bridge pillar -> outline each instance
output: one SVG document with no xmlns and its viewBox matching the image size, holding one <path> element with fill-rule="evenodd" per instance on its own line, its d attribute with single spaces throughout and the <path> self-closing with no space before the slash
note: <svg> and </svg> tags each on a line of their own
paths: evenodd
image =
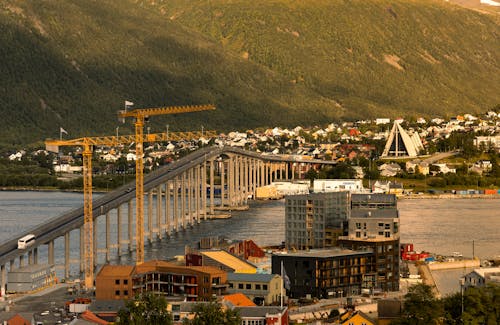
<svg viewBox="0 0 500 325">
<path fill-rule="evenodd" d="M 1 264 L 3 265 L 0 265 L 0 296 L 3 301 L 5 295 L 7 282 L 7 275 L 6 268 L 5 264 Z"/>
<path fill-rule="evenodd" d="M 65 243 L 65 255 L 64 253 L 65 259 L 65 278 L 68 279 L 69 279 L 70 275 L 70 232 L 66 232 L 64 235 Z"/>
<path fill-rule="evenodd" d="M 174 179 L 173 196 L 174 211 L 173 212 L 173 227 L 175 232 L 178 232 L 179 225 L 178 196 L 178 177 L 175 177 Z"/>
<path fill-rule="evenodd" d="M 265 182 L 264 180 L 265 170 L 266 169 L 265 162 L 261 161 L 259 162 L 260 168 L 259 167 L 260 177 L 260 182 L 259 186 L 261 187 L 267 184 Z"/>
<path fill-rule="evenodd" d="M 252 158 L 251 159 L 252 178 L 251 184 L 252 182 L 252 190 L 253 198 L 255 199 L 256 190 L 257 184 L 257 160 Z"/>
<path fill-rule="evenodd" d="M 24 254 L 22 255 L 20 255 L 19 258 L 19 268 L 23 268 L 25 265 L 25 258 Z"/>
<path fill-rule="evenodd" d="M 128 247 L 129 255 L 132 251 L 133 235 L 133 228 L 132 230 L 133 222 L 133 213 L 132 200 L 128 201 L 128 226 Z"/>
<path fill-rule="evenodd" d="M 214 209 L 215 205 L 214 200 L 215 189 L 214 178 L 214 160 L 212 159 L 211 158 L 209 167 L 210 169 L 210 207 L 209 209 L 211 218 L 212 218 L 215 212 Z"/>
<path fill-rule="evenodd" d="M 121 231 L 122 220 L 121 209 L 121 205 L 118 205 L 117 210 L 117 253 L 118 257 L 121 256 L 121 248 L 122 236 Z"/>
<path fill-rule="evenodd" d="M 152 188 L 148 193 L 148 206 L 147 221 L 149 234 L 148 237 L 148 241 L 150 245 L 152 244 L 153 236 L 153 193 Z"/>
<path fill-rule="evenodd" d="M 235 165 L 235 184 L 236 182 L 235 191 L 235 205 L 239 207 L 242 203 L 242 196 L 243 190 L 242 186 L 243 186 L 242 178 L 243 174 L 242 171 L 242 161 L 240 156 L 236 156 L 235 159 L 236 164 Z"/>
<path fill-rule="evenodd" d="M 196 222 L 200 224 L 200 194 L 202 185 L 201 180 L 201 172 L 200 174 L 201 165 L 198 165 L 195 170 L 195 180 L 194 182 L 195 186 L 194 190 L 195 194 L 194 196 L 195 198 L 195 205 L 194 203 L 195 208 L 195 212 Z"/>
<path fill-rule="evenodd" d="M 15 259 L 11 259 L 9 263 L 9 270 L 11 271 L 15 269 L 16 268 L 15 265 Z"/>
<path fill-rule="evenodd" d="M 110 223 L 110 214 L 108 211 L 106 214 L 106 218 L 105 220 L 106 224 L 105 229 L 106 227 L 106 251 L 105 258 L 107 263 L 109 263 L 110 259 L 110 253 L 111 245 L 110 232 L 111 228 Z"/>
<path fill-rule="evenodd" d="M 195 167 L 191 168 L 187 171 L 187 220 L 187 226 L 192 225 L 193 223 L 193 180 L 194 168 Z"/>
<path fill-rule="evenodd" d="M 234 187 L 235 183 L 234 172 L 234 159 L 231 155 L 229 158 L 228 165 L 227 178 L 228 176 L 228 198 L 227 202 L 230 207 L 234 206 Z"/>
<path fill-rule="evenodd" d="M 181 202 L 181 220 L 180 218 L 181 224 L 181 228 L 184 230 L 186 227 L 185 223 L 186 215 L 186 188 L 187 176 L 185 171 L 181 176 Z"/>
<path fill-rule="evenodd" d="M 171 182 L 167 180 L 165 187 L 165 231 L 166 237 L 170 235 L 171 215 L 172 216 L 171 212 L 170 203 L 171 196 L 170 195 Z"/>
<path fill-rule="evenodd" d="M 156 235 L 159 240 L 161 240 L 163 236 L 162 231 L 162 185 L 159 185 L 156 190 L 157 192 L 156 214 L 156 226 L 157 224 L 156 231 Z"/>
<path fill-rule="evenodd" d="M 38 247 L 35 247 L 33 250 L 33 262 L 34 264 L 38 264 Z"/>
<path fill-rule="evenodd" d="M 244 164 L 243 159 L 240 155 L 238 158 L 237 156 L 237 173 L 239 177 L 237 179 L 237 183 L 238 181 L 239 185 L 237 189 L 238 193 L 238 197 L 237 195 L 238 200 L 237 204 L 241 206 L 244 202 L 244 195 L 245 191 L 244 184 Z"/>
<path fill-rule="evenodd" d="M 50 240 L 48 244 L 48 264 L 50 265 L 54 265 L 55 263 L 54 246 L 54 240 Z"/>
<path fill-rule="evenodd" d="M 207 166 L 207 162 L 205 161 L 204 161 L 200 168 L 201 178 L 201 212 L 203 215 L 203 219 L 206 220 L 207 218 L 207 169 L 206 171 Z"/>
<path fill-rule="evenodd" d="M 223 160 L 221 160 L 220 164 L 221 190 L 221 202 L 220 206 L 223 207 L 224 207 L 225 203 L 225 187 L 226 183 L 225 178 L 225 168 L 226 162 Z"/>
<path fill-rule="evenodd" d="M 28 252 L 28 265 L 34 264 L 33 263 L 33 252 L 34 251 L 30 250 Z"/>
</svg>

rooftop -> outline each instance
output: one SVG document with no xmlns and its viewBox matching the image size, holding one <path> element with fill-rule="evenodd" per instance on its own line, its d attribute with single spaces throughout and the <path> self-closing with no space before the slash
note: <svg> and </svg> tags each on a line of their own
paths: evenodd
<svg viewBox="0 0 500 325">
<path fill-rule="evenodd" d="M 104 265 L 99 272 L 99 276 L 106 276 L 121 277 L 125 277 L 129 276 L 132 272 L 134 268 L 134 266 L 130 265 Z"/>
<path fill-rule="evenodd" d="M 206 256 L 213 260 L 214 260 L 234 270 L 235 273 L 255 273 L 257 268 L 253 265 L 225 251 L 219 250 L 215 250 L 213 251 L 205 251 L 199 252 L 204 256 Z"/>
<path fill-rule="evenodd" d="M 234 273 L 228 273 L 227 276 L 228 281 L 234 281 L 255 282 L 269 282 L 274 278 L 278 276 L 279 275 L 273 274 L 256 274 Z"/>
<path fill-rule="evenodd" d="M 276 253 L 272 256 L 279 256 L 308 257 L 316 257 L 321 258 L 334 257 L 352 255 L 363 255 L 372 252 L 368 250 L 352 251 L 354 250 L 334 248 L 336 249 L 314 249 L 307 251 L 289 252 L 285 254 L 281 253 Z"/>
</svg>

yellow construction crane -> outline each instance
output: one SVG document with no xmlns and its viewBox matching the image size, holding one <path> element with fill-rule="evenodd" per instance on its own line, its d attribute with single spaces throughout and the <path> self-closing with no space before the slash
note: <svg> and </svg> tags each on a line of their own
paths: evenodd
<svg viewBox="0 0 500 325">
<path fill-rule="evenodd" d="M 79 146 L 83 147 L 83 171 L 84 205 L 84 246 L 83 250 L 84 254 L 84 264 L 85 286 L 88 290 L 93 287 L 94 271 L 93 233 L 92 196 L 92 160 L 93 146 L 115 146 L 132 143 L 136 141 L 136 135 L 125 135 L 121 136 L 85 137 L 68 140 L 61 140 L 49 139 L 45 141 L 47 150 L 53 152 L 59 152 L 59 146 Z M 202 132 L 177 132 L 148 134 L 140 142 L 156 142 L 173 141 L 189 139 L 196 139 L 202 137 L 212 137 L 216 135 L 216 131 L 206 131 Z"/>
<path fill-rule="evenodd" d="M 145 120 L 151 116 L 158 115 L 176 114 L 210 110 L 215 110 L 215 105 L 196 105 L 194 106 L 176 106 L 153 108 L 140 108 L 129 111 L 125 110 L 120 110 L 118 113 L 118 117 L 122 119 L 128 117 L 132 117 L 136 120 L 134 121 L 135 131 L 136 165 L 136 264 L 140 264 L 144 262 L 144 241 L 143 222 L 144 218 L 143 203 L 144 196 L 143 183 L 143 129 Z"/>
</svg>

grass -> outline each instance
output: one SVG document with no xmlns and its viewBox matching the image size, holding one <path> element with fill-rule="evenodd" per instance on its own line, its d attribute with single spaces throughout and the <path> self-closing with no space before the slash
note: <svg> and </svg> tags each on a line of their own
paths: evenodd
<svg viewBox="0 0 500 325">
<path fill-rule="evenodd" d="M 218 111 L 152 118 L 151 130 L 160 131 L 169 123 L 171 131 L 206 128 L 224 130 L 274 126 L 316 125 L 346 119 L 377 117 L 452 115 L 465 112 L 476 113 L 484 111 L 500 103 L 500 50 L 498 46 L 498 17 L 435 1 L 339 1 L 235 0 L 231 1 L 181 0 L 147 2 L 137 1 L 35 1 L 8 0 L 0 4 L 0 74 L 0 115 L 4 122 L 0 132 L 0 145 L 9 146 L 40 141 L 47 137 L 57 137 L 61 125 L 71 136 L 114 134 L 117 125 L 116 110 L 121 109 L 124 100 L 133 100 L 139 107 L 215 103 Z M 122 133 L 133 132 L 129 122 L 120 128 Z"/>
</svg>

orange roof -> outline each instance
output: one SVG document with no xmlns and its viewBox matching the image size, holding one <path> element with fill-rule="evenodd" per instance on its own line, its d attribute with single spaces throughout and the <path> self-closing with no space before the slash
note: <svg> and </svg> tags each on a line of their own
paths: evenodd
<svg viewBox="0 0 500 325">
<path fill-rule="evenodd" d="M 151 260 L 153 261 L 148 261 L 136 266 L 135 269 L 135 274 L 139 274 L 147 272 L 161 271 L 161 268 L 167 268 L 172 271 L 174 270 L 183 272 L 187 272 L 192 274 L 197 273 L 218 274 L 224 271 L 212 266 L 182 266 L 168 262 L 159 260 Z"/>
<path fill-rule="evenodd" d="M 202 251 L 201 254 L 210 258 L 215 261 L 228 267 L 234 270 L 235 273 L 256 273 L 256 267 L 237 257 L 225 251 L 221 250 L 214 250 L 212 251 Z"/>
<path fill-rule="evenodd" d="M 110 323 L 100 318 L 90 311 L 88 310 L 85 311 L 81 313 L 81 318 L 87 321 L 102 325 L 106 325 Z"/>
<path fill-rule="evenodd" d="M 252 307 L 256 306 L 256 304 L 252 301 L 245 295 L 241 293 L 234 293 L 236 294 L 232 294 L 224 296 L 223 299 L 226 301 L 228 301 L 235 306 Z"/>
<path fill-rule="evenodd" d="M 11 319 L 7 320 L 7 324 L 10 325 L 31 325 L 31 322 L 27 320 L 18 314 L 17 314 L 10 318 Z"/>
<path fill-rule="evenodd" d="M 101 276 L 117 276 L 124 277 L 128 276 L 132 273 L 134 266 L 128 265 L 104 265 L 100 271 L 99 274 Z"/>
</svg>

